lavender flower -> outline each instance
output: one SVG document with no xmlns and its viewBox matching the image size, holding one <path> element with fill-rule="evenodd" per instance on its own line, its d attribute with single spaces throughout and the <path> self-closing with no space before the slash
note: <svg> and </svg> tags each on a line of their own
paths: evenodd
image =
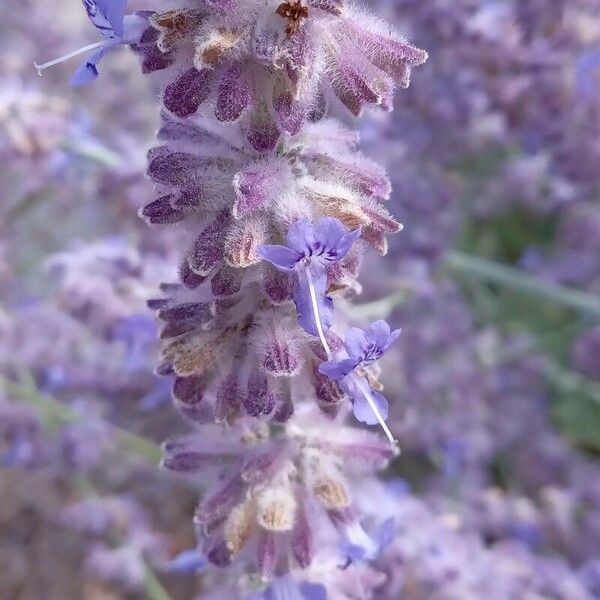
<svg viewBox="0 0 600 600">
<path fill-rule="evenodd" d="M 112 50 L 121 45 L 130 45 L 138 43 L 145 24 L 144 19 L 135 15 L 125 16 L 125 8 L 127 0 L 83 0 L 83 4 L 89 18 L 92 23 L 105 39 L 71 52 L 66 55 L 43 64 L 33 63 L 40 75 L 46 69 L 85 52 L 91 52 L 87 59 L 75 72 L 71 80 L 72 86 L 81 86 L 89 84 L 98 77 L 98 65 L 104 56 Z"/>
<path fill-rule="evenodd" d="M 159 141 L 148 156 L 148 172 L 156 193 L 141 212 L 152 228 L 134 233 L 140 252 L 134 270 L 181 259 L 180 280 L 164 286 L 154 305 L 162 324 L 160 373 L 174 375 L 174 406 L 195 425 L 189 438 L 167 445 L 165 466 L 188 472 L 207 492 L 196 519 L 201 550 L 211 552 L 203 573 L 203 598 L 226 600 L 252 596 L 260 584 L 295 594 L 298 582 L 319 581 L 334 598 L 491 598 L 548 597 L 575 600 L 597 597 L 600 519 L 597 463 L 563 440 L 548 417 L 539 363 L 523 339 L 507 341 L 490 326 L 479 332 L 457 287 L 442 278 L 439 266 L 452 242 L 471 194 L 478 221 L 520 203 L 532 220 L 541 212 L 558 222 L 556 245 L 538 250 L 535 271 L 555 280 L 598 292 L 597 179 L 598 156 L 597 31 L 583 24 L 597 22 L 598 2 L 446 0 L 371 0 L 368 8 L 399 21 L 438 55 L 388 120 L 375 113 L 361 130 L 364 151 L 391 167 L 391 176 L 356 150 L 357 136 L 326 118 L 342 107 L 357 115 L 369 104 L 390 110 L 392 87 L 406 83 L 409 70 L 423 55 L 355 5 L 341 0 L 182 0 L 165 7 L 153 0 L 135 0 L 143 33 L 133 46 L 163 99 Z M 139 302 L 153 286 L 117 257 L 114 271 L 104 260 L 82 261 L 51 307 L 13 308 L 9 300 L 0 312 L 3 370 L 29 366 L 45 391 L 115 399 L 110 415 L 124 423 L 129 399 L 157 390 L 150 381 L 150 329 L 139 317 Z M 318 371 L 322 362 L 354 361 L 336 336 L 347 303 L 336 303 L 336 317 L 322 347 L 301 330 L 292 304 L 296 273 L 278 270 L 258 255 L 259 246 L 280 243 L 292 223 L 335 217 L 351 232 L 362 226 L 361 239 L 342 260 L 327 267 L 326 295 L 333 303 L 364 288 L 369 299 L 402 288 L 404 299 L 393 319 L 403 323 L 407 342 L 399 348 L 386 387 L 398 399 L 390 409 L 391 427 L 402 439 L 415 489 L 395 498 L 372 477 L 395 453 L 375 436 L 342 426 L 355 378 L 374 394 L 380 389 L 374 365 L 359 366 L 336 382 Z M 0 103 L 0 151 L 13 167 L 16 153 L 26 163 L 27 187 L 46 196 L 50 179 L 40 157 L 54 158 L 73 138 L 64 134 L 70 104 L 11 85 L 10 72 L 32 46 L 38 52 L 66 38 L 55 13 L 69 5 L 59 0 L 53 4 L 21 2 L 2 10 L 2 47 L 14 37 L 19 49 L 6 54 Z M 68 443 L 51 452 L 37 429 L 3 414 L 2 450 L 8 463 L 25 466 L 52 465 L 66 457 L 73 466 L 94 458 L 87 427 L 56 436 Z M 102 98 L 143 122 L 157 111 L 126 78 L 107 79 L 90 103 L 96 115 Z M 97 553 L 99 574 L 140 584 L 144 550 L 113 552 L 110 543 Z M 575 368 L 598 379 L 596 329 L 579 338 L 572 355 Z M 400 228 L 380 203 L 385 201 L 411 227 L 392 247 L 389 261 L 368 260 L 359 284 L 358 273 L 364 249 L 388 252 L 386 235 Z M 107 218 L 107 200 L 123 196 L 112 171 L 104 179 L 99 224 L 123 229 L 125 205 Z M 1 242 L 11 280 L 2 289 L 12 297 L 23 296 L 23 286 L 11 277 L 22 247 L 8 235 Z M 398 534 L 373 566 L 381 537 L 362 523 L 379 523 L 394 515 Z M 60 202 L 47 202 L 55 215 L 77 214 L 81 194 L 61 182 Z M 117 173 L 134 203 L 153 194 L 131 175 L 135 165 Z M 348 570 L 340 570 L 340 550 L 351 539 L 356 559 Z M 284 515 L 293 530 L 272 532 L 269 508 Z M 175 508 L 179 495 L 167 490 L 164 502 L 156 502 L 156 480 L 148 504 Z M 3 175 L 3 192 L 25 195 L 8 170 Z M 213 444 L 232 442 L 225 453 L 201 446 L 205 436 Z M 151 429 L 158 437 L 166 436 L 163 413 Z M 87 198 L 95 184 L 88 170 L 82 179 Z M 507 478 L 509 491 L 490 487 L 492 480 Z M 512 358 L 508 367 L 493 362 L 508 351 Z M 473 154 L 486 175 L 473 174 Z M 123 120 L 113 118 L 119 137 Z"/>
<path fill-rule="evenodd" d="M 327 267 L 337 263 L 347 255 L 353 244 L 361 235 L 361 227 L 349 232 L 338 219 L 327 217 L 321 219 L 314 225 L 306 219 L 301 220 L 291 226 L 287 234 L 287 246 L 263 245 L 258 248 L 258 254 L 282 271 L 295 273 L 293 292 L 299 323 L 306 332 L 316 336 L 328 331 L 331 326 L 333 317 L 333 302 L 327 294 Z"/>
<path fill-rule="evenodd" d="M 341 380 L 354 370 L 366 368 L 382 357 L 400 335 L 400 329 L 391 332 L 389 325 L 383 319 L 373 323 L 366 331 L 358 328 L 352 328 L 347 332 L 344 345 L 348 358 L 324 362 L 319 368 L 319 371 L 335 381 Z"/>
<path fill-rule="evenodd" d="M 390 331 L 389 325 L 385 321 L 381 320 L 374 323 L 365 331 L 358 328 L 352 328 L 348 331 L 344 345 L 347 358 L 341 358 L 324 362 L 319 367 L 319 371 L 334 381 L 339 381 L 342 388 L 352 399 L 354 412 L 357 419 L 368 424 L 380 424 L 388 436 L 393 441 L 391 434 L 384 423 L 388 413 L 388 403 L 384 396 L 378 391 L 372 388 L 370 384 L 376 381 L 369 375 L 368 368 L 383 355 L 400 335 L 401 330 Z"/>
</svg>

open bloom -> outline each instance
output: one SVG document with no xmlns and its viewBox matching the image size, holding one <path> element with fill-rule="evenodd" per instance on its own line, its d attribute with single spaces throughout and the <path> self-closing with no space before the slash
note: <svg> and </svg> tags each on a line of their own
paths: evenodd
<svg viewBox="0 0 600 600">
<path fill-rule="evenodd" d="M 344 258 L 361 234 L 361 227 L 349 232 L 337 218 L 325 217 L 313 224 L 307 219 L 302 219 L 290 227 L 287 234 L 287 246 L 277 245 L 262 245 L 258 251 L 259 255 L 282 271 L 292 272 L 296 275 L 293 293 L 298 315 L 298 321 L 304 330 L 313 335 L 320 335 L 328 330 L 331 325 L 333 313 L 333 302 L 327 294 L 327 268 Z"/>
<path fill-rule="evenodd" d="M 340 360 L 333 360 L 322 363 L 318 370 L 333 380 L 338 381 L 343 379 L 351 372 L 359 368 L 367 367 L 383 356 L 390 346 L 394 343 L 401 333 L 400 329 L 391 332 L 389 326 L 385 320 L 375 321 L 366 331 L 359 328 L 352 328 L 348 331 L 344 344 L 348 357 Z"/>
<path fill-rule="evenodd" d="M 83 0 L 84 7 L 92 23 L 105 39 L 74 51 L 64 56 L 41 65 L 35 64 L 39 74 L 48 67 L 58 64 L 85 52 L 91 52 L 87 59 L 74 73 L 71 82 L 73 86 L 83 86 L 95 80 L 98 75 L 98 65 L 102 58 L 111 50 L 121 45 L 137 44 L 146 26 L 146 22 L 141 16 L 124 14 L 127 0 Z"/>
<path fill-rule="evenodd" d="M 339 381 L 341 389 L 352 399 L 354 414 L 358 420 L 367 424 L 380 424 L 388 436 L 392 439 L 384 423 L 388 413 L 388 403 L 384 396 L 378 391 L 371 388 L 365 369 L 371 365 L 383 355 L 400 335 L 400 330 L 391 331 L 389 326 L 385 321 L 381 320 L 374 323 L 366 330 L 352 328 L 348 331 L 344 344 L 346 356 L 339 359 L 323 362 L 319 367 L 320 372 L 335 381 Z"/>
</svg>

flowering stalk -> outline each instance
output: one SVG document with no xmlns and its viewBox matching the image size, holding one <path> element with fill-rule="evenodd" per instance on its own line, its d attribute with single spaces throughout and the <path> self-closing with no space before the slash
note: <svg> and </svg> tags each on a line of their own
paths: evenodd
<svg viewBox="0 0 600 600">
<path fill-rule="evenodd" d="M 357 152 L 357 135 L 327 116 L 343 109 L 358 117 L 368 103 L 391 111 L 394 89 L 408 86 L 412 67 L 423 63 L 428 56 L 365 11 L 343 0 L 299 0 L 287 2 L 256 0 L 181 0 L 172 8 L 151 10 L 156 3 L 148 0 L 148 10 L 125 18 L 123 0 L 84 0 L 90 18 L 107 40 L 76 73 L 76 85 L 96 77 L 98 60 L 111 48 L 128 43 L 141 58 L 143 72 L 153 75 L 162 97 L 160 144 L 148 152 L 148 174 L 156 187 L 156 198 L 140 211 L 150 225 L 177 224 L 173 231 L 188 247 L 177 283 L 163 285 L 164 296 L 149 302 L 162 323 L 160 375 L 174 376 L 173 395 L 176 407 L 195 424 L 194 433 L 185 439 L 165 442 L 164 467 L 186 473 L 200 472 L 204 486 L 211 491 L 201 501 L 195 516 L 200 552 L 214 568 L 227 568 L 227 576 L 206 568 L 206 598 L 302 598 L 349 597 L 348 584 L 355 579 L 369 598 L 381 581 L 369 576 L 369 565 L 386 545 L 370 537 L 361 525 L 361 510 L 352 493 L 397 454 L 397 449 L 370 432 L 343 423 L 351 408 L 360 422 L 382 425 L 390 441 L 394 439 L 386 424 L 387 406 L 374 364 L 400 334 L 379 321 L 364 332 L 350 328 L 344 343 L 336 332 L 343 328 L 343 318 L 334 311 L 334 298 L 360 290 L 357 279 L 362 253 L 368 246 L 385 255 L 386 235 L 402 228 L 380 203 L 390 198 L 390 182 L 381 168 Z M 388 522 L 379 538 L 390 540 L 394 526 Z"/>
</svg>

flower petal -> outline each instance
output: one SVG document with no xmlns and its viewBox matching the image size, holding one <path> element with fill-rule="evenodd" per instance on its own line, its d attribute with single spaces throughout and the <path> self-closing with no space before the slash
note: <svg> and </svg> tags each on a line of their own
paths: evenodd
<svg viewBox="0 0 600 600">
<path fill-rule="evenodd" d="M 286 271 L 293 271 L 301 258 L 297 252 L 285 246 L 277 245 L 263 245 L 258 247 L 258 255 L 280 269 Z"/>
<path fill-rule="evenodd" d="M 372 343 L 383 352 L 389 336 L 390 334 L 390 328 L 388 324 L 385 320 L 378 320 L 370 325 L 365 332 L 365 336 L 368 341 Z"/>
<path fill-rule="evenodd" d="M 83 0 L 84 7 L 92 24 L 100 31 L 102 35 L 108 38 L 123 37 L 123 25 L 126 0 Z"/>
<path fill-rule="evenodd" d="M 358 228 L 350 232 L 343 235 L 338 242 L 336 248 L 336 252 L 339 258 L 338 260 L 346 256 L 356 240 L 361 236 L 362 231 L 362 227 L 359 226 Z"/>
<path fill-rule="evenodd" d="M 382 348 L 384 352 L 388 350 L 399 337 L 401 334 L 402 330 L 400 329 L 396 329 L 389 335 L 387 340 L 385 344 Z"/>
<path fill-rule="evenodd" d="M 323 585 L 306 582 L 302 582 L 299 586 L 301 592 L 304 600 L 327 600 L 327 593 L 326 589 Z"/>
<path fill-rule="evenodd" d="M 175 556 L 168 565 L 168 571 L 183 574 L 194 573 L 206 565 L 205 561 L 198 551 L 195 549 L 188 549 Z"/>
<path fill-rule="evenodd" d="M 334 381 L 339 381 L 348 375 L 359 363 L 358 359 L 351 358 L 335 361 L 327 361 L 322 363 L 319 367 L 319 372 L 325 375 Z"/>
<path fill-rule="evenodd" d="M 318 220 L 314 227 L 315 238 L 327 248 L 335 248 L 341 239 L 347 231 L 343 224 L 337 219 L 333 217 L 325 217 Z"/>
<path fill-rule="evenodd" d="M 385 397 L 380 393 L 370 389 L 362 377 L 350 376 L 343 380 L 340 384 L 353 401 L 353 411 L 357 420 L 369 425 L 377 425 L 379 422 L 369 403 L 365 394 L 369 394 L 383 419 L 386 420 L 389 412 L 389 406 Z"/>
<path fill-rule="evenodd" d="M 359 361 L 363 359 L 368 345 L 367 337 L 362 329 L 353 327 L 347 332 L 344 344 L 349 356 Z"/>
<path fill-rule="evenodd" d="M 84 63 L 76 70 L 71 79 L 71 85 L 74 87 L 81 87 L 89 84 L 97 78 L 98 74 L 98 65 L 101 60 L 110 50 L 117 45 L 113 43 L 107 42 L 104 45 L 90 55 Z"/>
<path fill-rule="evenodd" d="M 303 218 L 292 225 L 287 232 L 287 238 L 288 246 L 292 248 L 305 257 L 314 246 L 315 238 L 315 228 L 308 218 Z"/>
<path fill-rule="evenodd" d="M 393 540 L 395 536 L 395 521 L 393 517 L 391 517 L 386 520 L 378 527 L 374 533 L 374 537 L 379 547 L 380 552 L 384 550 Z"/>
</svg>

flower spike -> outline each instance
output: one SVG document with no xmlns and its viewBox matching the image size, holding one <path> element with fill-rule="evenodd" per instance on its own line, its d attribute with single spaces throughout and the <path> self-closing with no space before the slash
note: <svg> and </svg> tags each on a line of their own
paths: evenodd
<svg viewBox="0 0 600 600">
<path fill-rule="evenodd" d="M 333 324 L 343 326 L 343 314 L 334 313 L 334 297 L 360 290 L 359 273 L 363 251 L 369 246 L 385 255 L 386 236 L 402 228 L 381 204 L 391 196 L 391 182 L 383 169 L 358 151 L 358 135 L 328 116 L 330 102 L 358 117 L 369 103 L 391 111 L 394 91 L 407 86 L 412 68 L 424 62 L 428 55 L 351 1 L 343 0 L 180 0 L 173 2 L 135 0 L 140 12 L 125 16 L 126 0 L 83 0 L 83 5 L 101 40 L 36 68 L 40 71 L 80 54 L 90 53 L 72 78 L 75 86 L 96 80 L 100 61 L 110 50 L 127 44 L 140 57 L 142 73 L 155 76 L 154 87 L 161 90 L 160 126 L 156 145 L 148 151 L 147 174 L 156 192 L 139 214 L 151 227 L 180 227 L 178 235 L 164 236 L 174 248 L 184 239 L 187 247 L 177 255 L 178 279 L 161 285 L 162 297 L 147 302 L 160 322 L 160 361 L 155 373 L 172 379 L 173 406 L 194 426 L 189 436 L 165 442 L 162 467 L 198 480 L 205 492 L 193 518 L 199 543 L 163 565 L 168 572 L 202 573 L 203 599 L 246 598 L 253 600 L 323 600 L 327 598 L 378 597 L 383 580 L 372 564 L 395 533 L 391 521 L 370 519 L 365 496 L 376 483 L 373 477 L 399 453 L 387 424 L 388 408 L 373 367 L 399 336 L 382 320 L 364 330 L 351 328 L 343 343 Z M 357 420 L 370 425 L 379 423 L 388 438 L 343 422 L 351 408 Z M 27 431 L 15 446 L 19 456 L 33 453 Z M 339 569 L 344 556 L 353 569 Z"/>
</svg>

